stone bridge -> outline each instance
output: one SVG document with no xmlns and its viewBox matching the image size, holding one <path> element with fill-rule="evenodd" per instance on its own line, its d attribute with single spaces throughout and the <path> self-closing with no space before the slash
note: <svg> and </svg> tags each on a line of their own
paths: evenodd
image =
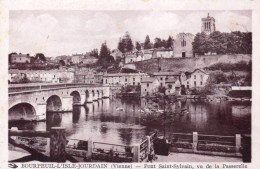
<svg viewBox="0 0 260 169">
<path fill-rule="evenodd" d="M 41 117 L 46 118 L 46 112 L 56 112 L 73 111 L 73 105 L 83 105 L 100 99 L 109 97 L 109 87 L 100 85 L 74 84 L 50 84 L 38 85 L 21 84 L 17 85 L 9 85 L 9 120 L 14 120 L 23 119 L 30 120 Z"/>
</svg>

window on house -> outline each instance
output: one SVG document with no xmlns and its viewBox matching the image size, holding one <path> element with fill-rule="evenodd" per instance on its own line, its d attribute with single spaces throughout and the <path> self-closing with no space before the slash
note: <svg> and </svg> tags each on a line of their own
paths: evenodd
<svg viewBox="0 0 260 169">
<path fill-rule="evenodd" d="M 162 76 L 160 79 L 161 80 L 163 80 Z"/>
<path fill-rule="evenodd" d="M 201 80 L 203 80 L 203 75 L 200 75 Z"/>
<path fill-rule="evenodd" d="M 168 85 L 169 88 L 172 89 L 172 85 Z"/>
<path fill-rule="evenodd" d="M 200 84 L 203 85 L 203 82 L 201 80 Z"/>
<path fill-rule="evenodd" d="M 194 79 L 196 79 L 196 75 L 194 75 Z"/>
<path fill-rule="evenodd" d="M 135 82 L 133 82 L 133 85 L 135 85 Z"/>
<path fill-rule="evenodd" d="M 194 87 L 196 87 L 196 81 L 194 81 Z"/>
<path fill-rule="evenodd" d="M 127 79 L 125 79 L 125 82 L 127 82 Z"/>
<path fill-rule="evenodd" d="M 149 87 L 149 83 L 147 83 L 147 87 Z"/>
<path fill-rule="evenodd" d="M 135 78 L 133 78 L 133 81 L 135 81 Z"/>
</svg>

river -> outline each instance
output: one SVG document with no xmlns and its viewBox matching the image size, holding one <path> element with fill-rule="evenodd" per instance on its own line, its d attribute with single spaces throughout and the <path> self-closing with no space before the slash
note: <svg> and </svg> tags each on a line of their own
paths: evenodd
<svg viewBox="0 0 260 169">
<path fill-rule="evenodd" d="M 127 100 L 119 99 L 104 99 L 95 102 L 86 104 L 86 106 L 74 106 L 73 112 L 67 113 L 53 113 L 47 112 L 46 122 L 37 122 L 25 123 L 17 125 L 9 126 L 9 128 L 16 126 L 21 130 L 23 129 L 36 130 L 48 130 L 54 126 L 62 126 L 66 128 L 66 136 L 69 138 L 82 139 L 86 140 L 90 138 L 95 141 L 110 143 L 132 145 L 139 143 L 144 136 L 155 129 L 163 131 L 164 126 L 159 124 L 157 125 L 142 125 L 140 109 L 141 109 L 147 106 L 149 102 L 143 99 L 131 99 Z M 182 108 L 187 109 L 189 113 L 181 116 L 177 116 L 173 117 L 173 123 L 165 125 L 166 132 L 187 133 L 197 132 L 206 134 L 223 135 L 246 134 L 251 134 L 251 102 L 230 102 L 226 101 L 218 102 L 209 102 L 201 100 L 187 100 L 183 101 L 179 101 L 173 104 L 167 106 L 168 109 L 175 110 Z"/>
</svg>

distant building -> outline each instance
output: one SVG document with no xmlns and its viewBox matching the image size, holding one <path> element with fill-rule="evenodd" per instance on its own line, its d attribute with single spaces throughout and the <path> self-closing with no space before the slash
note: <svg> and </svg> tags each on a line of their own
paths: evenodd
<svg viewBox="0 0 260 169">
<path fill-rule="evenodd" d="M 136 62 L 144 60 L 143 59 L 143 58 L 142 54 L 136 53 L 138 54 L 130 54 L 125 56 L 125 62 L 126 64 Z"/>
<path fill-rule="evenodd" d="M 172 95 L 172 94 L 176 95 L 180 95 L 181 93 L 181 83 L 179 79 L 180 78 L 169 77 L 171 78 L 168 78 L 165 82 L 165 90 L 166 88 L 165 93 L 167 95 Z"/>
<path fill-rule="evenodd" d="M 123 58 L 123 53 L 118 49 L 114 49 L 113 51 L 112 49 L 111 56 L 113 56 L 114 60 L 120 59 Z"/>
<path fill-rule="evenodd" d="M 35 71 L 31 70 L 9 70 L 9 81 L 10 83 L 15 82 L 15 77 L 13 76 L 23 77 L 23 76 L 27 77 L 30 82 L 35 82 L 54 83 L 72 83 L 74 79 L 74 72 L 61 70 L 39 70 Z"/>
<path fill-rule="evenodd" d="M 79 70 L 75 71 L 75 76 L 74 80 L 75 78 L 74 82 L 77 83 L 81 83 L 92 84 L 96 83 L 95 74 L 97 73 L 93 70 L 91 69 L 87 69 L 85 70 Z"/>
<path fill-rule="evenodd" d="M 146 77 L 142 79 L 141 82 L 141 97 L 147 96 L 152 94 L 158 92 L 158 91 L 160 84 L 160 83 L 157 78 L 153 77 Z"/>
<path fill-rule="evenodd" d="M 31 63 L 31 59 L 29 55 L 30 54 L 23 54 L 19 53 L 21 54 L 12 54 L 11 57 L 11 63 Z"/>
<path fill-rule="evenodd" d="M 207 34 L 208 35 L 213 32 L 216 31 L 215 24 L 215 20 L 214 18 L 209 16 L 209 12 L 208 15 L 206 18 L 202 18 L 201 21 L 202 21 L 201 26 L 201 32 L 203 32 Z"/>
<path fill-rule="evenodd" d="M 180 80 L 180 72 L 156 72 L 152 74 L 152 76 L 157 78 L 160 84 L 160 86 L 164 86 L 163 87 L 166 85 L 166 81 L 169 79 L 172 79 L 176 81 L 176 80 Z"/>
<path fill-rule="evenodd" d="M 99 59 L 93 56 L 87 55 L 82 59 L 83 64 L 93 64 L 97 62 L 98 60 Z"/>
<path fill-rule="evenodd" d="M 104 74 L 103 79 L 103 85 L 113 86 L 114 85 L 122 85 L 120 86 L 128 85 L 132 85 L 136 86 L 141 85 L 141 82 L 142 78 L 149 76 L 145 73 L 112 73 L 110 74 Z"/>
<path fill-rule="evenodd" d="M 206 84 L 209 77 L 209 76 L 206 72 L 201 69 L 195 69 L 193 72 L 182 74 L 182 85 L 184 85 L 184 87 L 188 89 L 193 88 L 198 88 L 205 87 Z"/>
<path fill-rule="evenodd" d="M 153 49 L 145 49 L 147 50 L 142 50 L 143 56 L 143 60 L 148 60 L 152 58 L 154 53 Z"/>
<path fill-rule="evenodd" d="M 83 54 L 73 54 L 71 58 L 71 62 L 75 64 L 77 64 L 83 62 L 83 58 L 86 56 Z"/>
<path fill-rule="evenodd" d="M 189 57 L 193 57 L 192 43 L 194 40 L 194 35 L 190 33 L 179 33 L 176 37 L 175 41 L 174 42 L 174 57 L 177 58 L 183 57 L 181 58 Z"/>
<path fill-rule="evenodd" d="M 153 54 L 153 58 L 172 58 L 173 56 L 173 50 L 172 49 L 158 48 L 159 49 L 154 49 Z"/>
</svg>

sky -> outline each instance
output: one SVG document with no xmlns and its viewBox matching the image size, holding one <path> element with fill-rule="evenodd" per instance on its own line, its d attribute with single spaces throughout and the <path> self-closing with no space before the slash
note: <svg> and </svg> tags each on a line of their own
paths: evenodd
<svg viewBox="0 0 260 169">
<path fill-rule="evenodd" d="M 54 57 L 62 55 L 70 55 L 78 53 L 85 53 L 95 48 L 100 49 L 101 44 L 106 41 L 107 45 L 111 50 L 116 48 L 120 37 L 122 37 L 127 30 L 130 34 L 132 42 L 139 41 L 143 43 L 147 34 L 153 42 L 156 37 L 167 39 L 169 35 L 175 37 L 177 34 L 182 32 L 195 34 L 201 31 L 201 18 L 206 17 L 208 14 L 216 19 L 216 30 L 221 32 L 242 31 L 252 31 L 252 22 L 251 11 L 247 10 L 239 11 L 71 11 L 67 10 L 61 11 L 16 11 L 10 11 L 9 18 L 9 29 L 10 33 L 9 40 L 9 52 L 26 53 L 33 55 L 36 53 L 44 53 L 46 57 Z"/>
</svg>

